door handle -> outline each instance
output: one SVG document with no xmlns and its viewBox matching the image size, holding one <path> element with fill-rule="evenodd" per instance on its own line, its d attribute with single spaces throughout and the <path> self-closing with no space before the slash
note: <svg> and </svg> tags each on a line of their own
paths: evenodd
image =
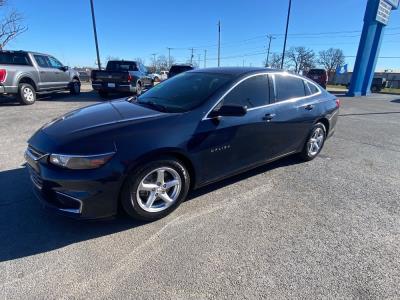
<svg viewBox="0 0 400 300">
<path fill-rule="evenodd" d="M 44 71 L 40 71 L 41 74 L 47 73 Z"/>
<path fill-rule="evenodd" d="M 310 105 L 307 105 L 304 107 L 305 109 L 310 111 L 311 110 L 314 108 L 314 105 L 308 104 Z"/>
<path fill-rule="evenodd" d="M 265 121 L 270 122 L 276 115 L 277 114 L 269 113 L 267 114 L 263 117 L 264 122 Z"/>
</svg>

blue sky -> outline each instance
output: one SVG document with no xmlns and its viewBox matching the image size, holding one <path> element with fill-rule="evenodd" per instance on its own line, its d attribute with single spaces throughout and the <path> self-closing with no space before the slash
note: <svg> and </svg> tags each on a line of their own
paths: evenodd
<svg viewBox="0 0 400 300">
<path fill-rule="evenodd" d="M 217 54 L 217 22 L 221 19 L 222 29 L 222 36 L 221 64 L 225 66 L 242 65 L 260 66 L 266 55 L 267 34 L 275 34 L 277 39 L 273 40 L 271 51 L 278 52 L 282 51 L 288 0 L 204 0 L 200 1 L 178 0 L 163 1 L 159 0 L 147 1 L 119 0 L 94 0 L 101 57 L 103 61 L 108 56 L 130 59 L 141 57 L 150 64 L 152 53 L 168 55 L 166 47 L 172 47 L 171 55 L 179 62 L 183 62 L 191 58 L 189 48 L 195 47 L 195 59 L 203 63 L 204 49 L 207 49 L 207 66 L 215 66 Z M 69 66 L 93 66 L 96 58 L 90 12 L 89 0 L 9 0 L 8 9 L 17 8 L 24 16 L 29 30 L 8 45 L 7 49 L 28 49 L 52 54 Z M 306 46 L 317 51 L 333 47 L 342 48 L 347 56 L 356 55 L 365 7 L 367 0 L 339 0 L 335 1 L 307 0 L 293 0 L 292 15 L 289 33 L 288 46 Z M 381 50 L 380 56 L 400 56 L 400 11 L 394 11 L 387 29 Z M 383 59 L 378 60 L 378 69 L 400 69 L 400 59 Z M 348 56 L 347 60 L 351 69 L 355 59 Z M 334 34 L 326 32 L 341 32 Z"/>
</svg>

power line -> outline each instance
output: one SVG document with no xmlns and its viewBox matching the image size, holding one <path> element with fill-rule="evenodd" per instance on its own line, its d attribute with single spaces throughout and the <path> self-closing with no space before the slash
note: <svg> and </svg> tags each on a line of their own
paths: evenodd
<svg viewBox="0 0 400 300">
<path fill-rule="evenodd" d="M 347 31 L 332 31 L 308 33 L 294 33 L 288 34 L 288 37 L 295 38 L 299 38 L 303 37 L 303 38 L 315 36 L 315 38 L 319 38 L 319 37 L 324 35 L 335 38 L 334 35 L 346 34 L 353 33 L 361 33 L 361 30 L 349 30 Z M 265 40 L 265 34 L 261 34 L 263 35 L 259 35 L 244 39 L 229 42 L 221 43 L 221 46 L 233 45 L 245 43 L 250 42 L 257 40 Z M 192 46 L 195 49 L 204 49 L 217 48 L 219 44 L 209 44 L 205 45 Z M 272 35 L 278 39 L 283 39 L 285 34 L 283 33 L 273 33 L 269 34 Z M 396 26 L 398 27 L 386 28 L 385 31 L 391 31 L 400 29 L 400 26 Z M 183 50 L 187 49 L 187 47 L 176 47 L 172 49 Z M 344 35 L 340 37 L 358 37 L 361 35 L 352 35 L 348 36 Z M 385 35 L 399 35 L 400 33 L 385 33 Z"/>
</svg>

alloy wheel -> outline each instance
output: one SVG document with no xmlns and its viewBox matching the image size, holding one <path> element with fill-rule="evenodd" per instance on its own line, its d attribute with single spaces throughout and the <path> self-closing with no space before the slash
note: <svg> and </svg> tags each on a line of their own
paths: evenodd
<svg viewBox="0 0 400 300">
<path fill-rule="evenodd" d="M 29 87 L 25 87 L 23 90 L 23 96 L 25 100 L 29 102 L 33 102 L 34 100 L 34 94 L 33 92 Z"/>
<path fill-rule="evenodd" d="M 310 157 L 314 156 L 318 154 L 323 144 L 325 136 L 323 129 L 318 127 L 315 130 L 311 136 L 307 144 L 307 148 L 308 154 Z"/>
<path fill-rule="evenodd" d="M 150 172 L 145 176 L 143 178 L 137 188 L 136 195 L 131 195 L 136 197 L 137 202 L 144 211 L 151 212 L 160 212 L 166 209 L 175 203 L 179 196 L 182 185 L 182 180 L 177 171 L 169 167 L 161 167 Z"/>
</svg>

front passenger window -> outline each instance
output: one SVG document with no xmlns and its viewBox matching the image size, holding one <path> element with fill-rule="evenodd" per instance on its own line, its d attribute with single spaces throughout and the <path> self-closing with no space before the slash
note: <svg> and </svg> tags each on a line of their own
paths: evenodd
<svg viewBox="0 0 400 300">
<path fill-rule="evenodd" d="M 56 59 L 52 57 L 48 57 L 48 59 L 52 68 L 61 68 L 63 65 Z"/>
<path fill-rule="evenodd" d="M 249 78 L 242 82 L 231 91 L 223 100 L 219 107 L 223 105 L 229 105 L 244 106 L 248 108 L 253 108 L 269 104 L 269 83 L 267 75 L 258 75 Z"/>
</svg>

